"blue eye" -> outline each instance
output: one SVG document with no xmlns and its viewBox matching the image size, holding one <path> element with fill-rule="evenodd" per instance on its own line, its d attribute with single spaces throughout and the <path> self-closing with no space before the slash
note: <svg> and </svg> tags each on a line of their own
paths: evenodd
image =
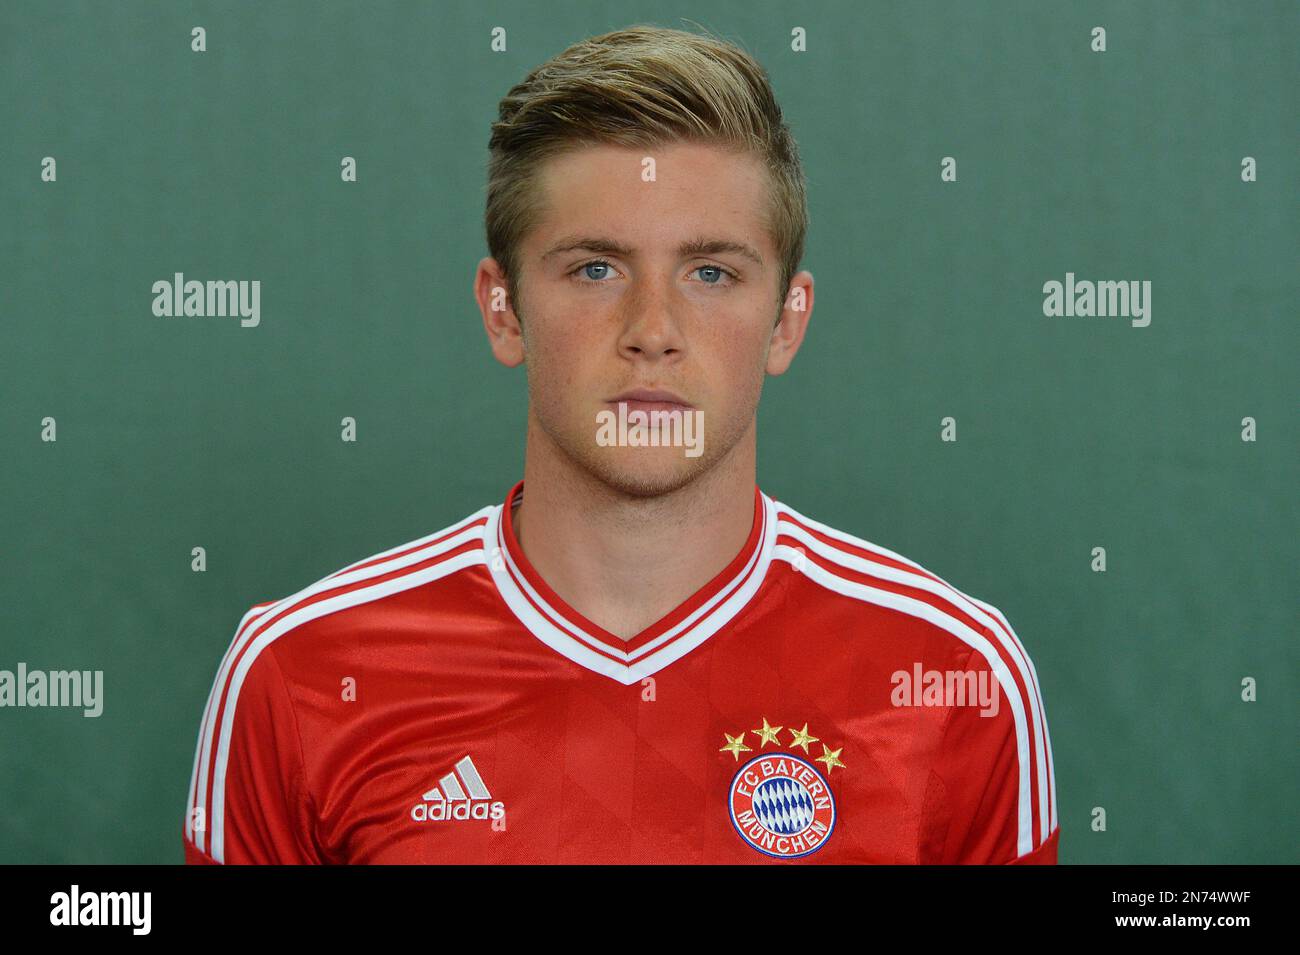
<svg viewBox="0 0 1300 955">
<path fill-rule="evenodd" d="M 733 286 L 740 280 L 736 274 L 728 269 L 715 265 L 705 265 L 697 267 L 693 270 L 697 273 L 711 272 L 716 274 L 716 279 L 704 279 L 703 284 L 712 288 L 728 288 Z"/>
<path fill-rule="evenodd" d="M 604 260 L 593 260 L 577 267 L 571 274 L 579 283 L 588 285 L 607 284 L 605 280 L 612 273 L 613 267 L 610 263 Z M 719 266 L 711 265 L 697 266 L 693 271 L 698 273 L 707 271 L 713 273 L 717 273 L 714 279 L 704 279 L 702 284 L 712 287 L 722 288 L 728 287 L 738 279 L 732 272 Z M 606 270 L 594 278 L 590 272 L 594 269 L 601 269 Z M 731 282 L 724 282 L 723 277 L 730 278 Z"/>
<path fill-rule="evenodd" d="M 579 269 L 589 280 L 597 282 L 605 275 L 595 279 L 591 279 L 590 274 L 587 270 L 594 268 L 607 270 L 606 276 L 610 268 L 610 264 L 603 261 L 594 261 L 584 265 Z"/>
</svg>

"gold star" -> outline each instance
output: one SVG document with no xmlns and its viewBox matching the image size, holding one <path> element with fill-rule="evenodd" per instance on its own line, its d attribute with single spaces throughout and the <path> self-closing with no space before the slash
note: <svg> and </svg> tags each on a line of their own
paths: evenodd
<svg viewBox="0 0 1300 955">
<path fill-rule="evenodd" d="M 823 755 L 816 758 L 816 761 L 822 761 L 826 763 L 828 774 L 829 775 L 835 765 L 843 767 L 846 765 L 837 758 L 842 751 L 843 747 L 832 752 L 824 743 L 823 745 Z"/>
<path fill-rule="evenodd" d="M 765 717 L 763 717 L 763 728 L 752 730 L 759 738 L 760 742 L 760 749 L 769 742 L 775 745 L 779 745 L 778 733 L 783 727 L 779 726 L 771 727 Z"/>
<path fill-rule="evenodd" d="M 741 751 L 751 751 L 751 748 L 743 744 L 744 731 L 735 737 L 724 732 L 724 735 L 729 742 L 718 751 L 731 751 L 734 757 L 737 762 Z"/>
<path fill-rule="evenodd" d="M 797 746 L 801 746 L 806 754 L 808 753 L 808 744 L 820 740 L 807 732 L 807 721 L 804 726 L 801 730 L 791 729 L 792 738 L 791 747 Z"/>
</svg>

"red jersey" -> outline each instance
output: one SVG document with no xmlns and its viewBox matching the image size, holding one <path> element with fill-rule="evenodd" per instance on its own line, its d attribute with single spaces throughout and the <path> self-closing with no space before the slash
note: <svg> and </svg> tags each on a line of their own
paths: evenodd
<svg viewBox="0 0 1300 955">
<path fill-rule="evenodd" d="M 553 591 L 524 557 L 510 523 L 523 481 L 506 498 L 442 530 L 348 566 L 281 600 L 256 605 L 245 614 L 219 668 L 202 719 L 182 836 L 188 863 L 1055 863 L 1059 835 L 1050 739 L 1034 666 L 1002 613 L 895 553 L 810 519 L 755 488 L 752 533 L 730 564 L 676 609 L 628 641 L 584 618 Z"/>
</svg>

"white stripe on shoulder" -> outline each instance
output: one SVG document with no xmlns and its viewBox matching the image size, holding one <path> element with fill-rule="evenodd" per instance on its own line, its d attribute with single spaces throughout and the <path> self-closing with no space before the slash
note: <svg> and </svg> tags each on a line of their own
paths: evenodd
<svg viewBox="0 0 1300 955">
<path fill-rule="evenodd" d="M 413 548 L 425 545 L 456 530 L 465 528 L 477 521 L 484 519 L 495 509 L 495 505 L 489 505 L 455 523 L 417 539 L 403 543 L 360 560 L 328 575 L 325 579 L 337 577 L 361 565 Z"/>
<path fill-rule="evenodd" d="M 202 785 L 206 786 L 207 773 L 205 765 L 200 769 L 205 753 L 206 742 L 211 736 L 209 725 L 214 706 L 214 701 L 222 681 L 214 678 L 201 718 L 200 728 L 196 738 L 196 748 L 189 789 L 185 819 L 185 834 L 202 849 L 199 839 L 195 838 L 195 817 L 198 806 L 195 800 L 196 790 L 202 779 Z M 236 639 L 250 623 L 275 606 L 275 601 L 252 606 L 242 617 L 236 629 Z M 228 644 L 218 669 L 218 675 L 226 669 L 237 640 L 233 638 Z M 205 822 L 203 832 L 208 828 Z"/>
<path fill-rule="evenodd" d="M 795 549 L 781 545 L 776 555 L 807 573 L 813 580 L 833 590 L 931 620 L 983 653 L 1011 702 L 1017 718 L 1017 735 L 1022 777 L 1021 797 L 1029 804 L 1029 734 L 1034 735 L 1034 767 L 1039 790 L 1038 815 L 1044 840 L 1050 833 L 1047 792 L 1050 774 L 1040 725 L 1041 699 L 1032 665 L 1018 641 L 1009 637 L 1010 631 L 989 615 L 986 605 L 976 601 L 910 559 L 875 544 L 813 520 L 778 501 L 779 532 L 799 541 L 804 547 L 835 564 L 869 576 L 926 591 L 953 605 L 985 627 L 1012 659 L 1028 692 L 1023 695 L 997 652 L 980 635 L 978 645 L 967 638 L 977 633 L 956 619 L 935 609 L 928 603 L 847 580 L 808 563 Z M 789 520 L 780 520 L 786 515 L 836 540 L 891 559 L 915 569 L 915 573 L 853 555 L 810 534 Z M 1028 726 L 1024 726 L 1024 704 L 1026 694 L 1029 702 Z M 1034 848 L 1030 818 L 1028 849 L 1022 847 L 1021 854 Z M 1022 830 L 1027 820 L 1020 819 Z M 932 620 L 936 614 L 943 622 Z"/>
<path fill-rule="evenodd" d="M 441 530 L 351 564 L 278 601 L 250 609 L 243 617 L 218 670 L 204 713 L 196 772 L 190 784 L 193 796 L 187 816 L 186 831 L 194 837 L 193 822 L 196 808 L 207 821 L 206 830 L 194 842 L 200 849 L 222 861 L 204 842 L 216 845 L 216 830 L 223 820 L 213 817 L 223 803 L 224 794 L 217 784 L 224 784 L 224 776 L 214 776 L 212 813 L 207 811 L 206 796 L 209 771 L 214 761 L 215 713 L 220 704 L 222 689 L 230 683 L 234 662 L 242 651 L 272 619 L 294 605 L 317 594 L 387 574 L 474 541 L 482 542 L 483 526 L 472 526 L 494 509 L 491 505 Z M 422 584 L 468 566 L 486 562 L 481 549 L 369 588 L 364 588 L 314 604 L 308 610 L 282 618 L 295 620 L 294 626 L 323 615 Z M 222 734 L 228 737 L 235 692 L 232 686 L 222 718 Z M 369 562 L 414 548 L 410 553 L 364 567 Z M 277 636 L 291 628 L 278 628 L 282 620 L 276 620 Z M 424 543 L 448 537 L 439 543 L 421 547 Z"/>
<path fill-rule="evenodd" d="M 1058 826 L 1053 757 L 1050 732 L 1036 672 L 1032 658 L 1026 653 L 1025 658 L 1033 675 L 1041 728 L 1045 743 L 1044 748 L 1046 756 L 1048 782 L 1050 794 L 1050 824 L 1044 833 L 1049 836 Z M 1023 647 L 1004 614 L 996 607 L 972 597 L 970 599 L 983 608 L 998 620 L 1017 643 Z"/>
</svg>

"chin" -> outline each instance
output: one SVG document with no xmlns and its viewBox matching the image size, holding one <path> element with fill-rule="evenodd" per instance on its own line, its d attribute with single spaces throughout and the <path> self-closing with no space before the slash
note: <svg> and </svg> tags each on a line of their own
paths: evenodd
<svg viewBox="0 0 1300 955">
<path fill-rule="evenodd" d="M 582 461 L 594 477 L 610 488 L 626 495 L 638 497 L 655 497 L 673 492 L 687 485 L 709 469 L 712 462 L 707 454 L 696 457 L 686 457 L 681 448 L 613 448 L 599 450 L 614 452 L 610 454 L 597 454 Z"/>
</svg>

